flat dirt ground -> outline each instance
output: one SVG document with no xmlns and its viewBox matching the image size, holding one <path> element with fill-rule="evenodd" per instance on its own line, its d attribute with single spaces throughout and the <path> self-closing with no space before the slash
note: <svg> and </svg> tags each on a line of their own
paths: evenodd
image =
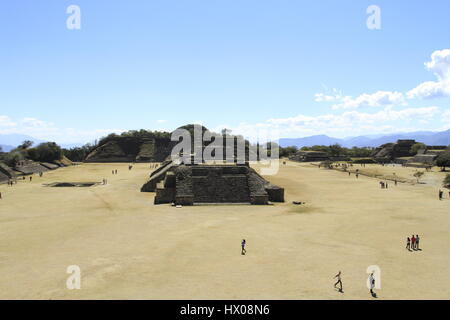
<svg viewBox="0 0 450 320">
<path fill-rule="evenodd" d="M 0 216 L 0 299 L 371 299 L 366 284 L 368 265 L 378 265 L 381 270 L 381 289 L 377 290 L 378 299 L 450 299 L 450 200 L 446 188 L 444 200 L 438 201 L 438 190 L 445 175 L 435 168 L 421 179 L 427 184 L 390 183 L 388 189 L 380 189 L 379 179 L 361 175 L 357 178 L 346 173 L 288 161 L 276 176 L 266 177 L 272 182 L 286 189 L 286 203 L 271 206 L 231 205 L 174 208 L 169 205 L 153 205 L 154 194 L 138 192 L 150 173 L 149 164 L 137 164 L 130 172 L 125 164 L 86 164 L 60 169 L 23 181 L 12 187 L 1 185 Z M 86 188 L 45 188 L 42 183 L 101 181 L 105 177 L 109 184 Z M 411 178 L 416 169 L 373 165 L 362 169 Z M 67 269 L 71 264 L 81 267 L 81 290 L 66 289 Z M 409 252 L 405 249 L 406 236 L 420 234 L 422 251 Z M 341 269 L 345 293 L 339 293 L 333 288 L 334 276 Z M 240 242 L 244 237 L 247 241 L 247 256 L 240 255 Z M 295 206 L 293 200 L 305 201 L 307 205 Z M 111 169 L 118 169 L 118 175 L 111 175 Z"/>
</svg>

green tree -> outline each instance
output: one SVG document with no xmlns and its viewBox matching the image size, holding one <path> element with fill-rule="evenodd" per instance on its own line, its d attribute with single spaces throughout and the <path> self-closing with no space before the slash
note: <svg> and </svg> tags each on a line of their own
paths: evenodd
<svg viewBox="0 0 450 320">
<path fill-rule="evenodd" d="M 287 147 L 284 147 L 286 148 L 280 147 L 279 156 L 282 157 L 288 157 L 296 153 L 298 150 L 296 146 L 291 146 Z"/>
<path fill-rule="evenodd" d="M 28 149 L 28 156 L 31 160 L 43 162 L 52 162 L 56 160 L 60 160 L 63 156 L 63 152 L 61 148 L 56 143 L 52 142 L 48 142 L 46 143 L 42 143 L 38 145 L 38 146 L 34 148 Z"/>
<path fill-rule="evenodd" d="M 14 150 L 10 152 L 5 154 L 3 158 L 3 160 L 7 165 L 11 167 L 15 167 L 18 162 L 25 159 L 23 153 L 16 150 Z"/>
<path fill-rule="evenodd" d="M 96 147 L 96 145 L 94 144 L 89 144 L 89 143 L 82 146 L 69 149 L 63 149 L 64 156 L 65 156 L 69 159 L 74 162 L 80 162 L 84 161 L 88 154 L 92 152 Z"/>
<path fill-rule="evenodd" d="M 329 152 L 330 156 L 334 157 L 338 157 L 344 154 L 344 148 L 342 148 L 342 146 L 338 144 L 334 144 L 329 146 Z"/>
<path fill-rule="evenodd" d="M 417 179 L 418 184 L 420 179 L 424 174 L 424 172 L 422 171 L 419 171 L 415 172 L 413 176 Z"/>
<path fill-rule="evenodd" d="M 410 151 L 411 155 L 416 155 L 420 149 L 421 150 L 426 149 L 426 145 L 423 143 L 415 143 L 415 144 L 411 146 Z"/>
<path fill-rule="evenodd" d="M 442 168 L 442 171 L 445 171 L 446 169 L 446 167 L 450 167 L 450 152 L 445 152 L 438 156 L 436 160 L 436 165 Z"/>
<path fill-rule="evenodd" d="M 31 147 L 34 143 L 35 142 L 28 140 L 26 140 L 22 142 L 23 143 L 16 148 L 19 149 L 25 150 Z"/>
</svg>

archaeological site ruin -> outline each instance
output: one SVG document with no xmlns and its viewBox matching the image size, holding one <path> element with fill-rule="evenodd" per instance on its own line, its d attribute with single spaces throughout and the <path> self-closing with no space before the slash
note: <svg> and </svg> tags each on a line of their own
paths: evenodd
<svg viewBox="0 0 450 320">
<path fill-rule="evenodd" d="M 235 203 L 256 204 L 263 205 L 272 202 L 284 202 L 284 189 L 274 185 L 267 181 L 254 170 L 247 165 L 231 164 L 227 163 L 219 164 L 177 164 L 170 160 L 163 163 L 162 166 L 152 173 L 148 182 L 143 185 L 141 189 L 142 192 L 156 192 L 154 204 L 172 203 L 179 205 L 184 205 L 230 203 Z"/>
</svg>

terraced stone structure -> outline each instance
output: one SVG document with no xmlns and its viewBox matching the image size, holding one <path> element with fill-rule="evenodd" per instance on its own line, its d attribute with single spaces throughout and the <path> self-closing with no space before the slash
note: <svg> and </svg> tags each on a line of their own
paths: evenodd
<svg viewBox="0 0 450 320">
<path fill-rule="evenodd" d="M 142 187 L 141 191 L 146 192 L 156 192 L 154 204 L 173 203 L 177 205 L 190 205 L 210 203 L 232 203 L 267 204 L 271 201 L 274 202 L 284 202 L 284 189 L 271 184 L 263 178 L 253 169 L 246 165 L 230 164 L 220 164 L 216 165 L 204 164 L 193 165 L 175 164 L 171 161 L 167 161 L 156 171 L 152 175 L 147 183 Z"/>
<path fill-rule="evenodd" d="M 15 166 L 14 169 L 16 171 L 21 175 L 30 175 L 42 172 L 45 172 L 51 170 L 46 166 L 45 166 L 38 162 L 36 162 L 29 160 L 23 160 Z"/>
<path fill-rule="evenodd" d="M 330 158 L 326 152 L 316 151 L 299 151 L 289 158 L 290 160 L 302 162 L 317 162 L 330 160 Z"/>
<path fill-rule="evenodd" d="M 390 143 L 384 144 L 374 150 L 372 157 L 379 161 L 391 161 L 396 158 L 402 157 L 406 157 L 411 156 L 411 147 L 417 142 L 414 140 L 399 140 L 395 143 Z"/>
<path fill-rule="evenodd" d="M 160 162 L 164 160 L 169 156 L 172 149 L 176 143 L 171 141 L 170 138 L 147 138 L 125 137 L 121 137 L 116 140 L 110 141 L 98 147 L 94 150 L 86 157 L 85 162 Z"/>
<path fill-rule="evenodd" d="M 424 149 L 419 150 L 417 154 L 406 162 L 406 166 L 413 167 L 423 168 L 430 167 L 436 164 L 436 160 L 438 156 L 446 151 L 447 147 L 448 146 L 426 146 L 426 148 Z"/>
<path fill-rule="evenodd" d="M 16 172 L 15 172 L 10 168 L 6 165 L 0 162 L 0 183 L 6 182 L 10 180 L 11 179 L 15 179 L 16 177 Z"/>
</svg>

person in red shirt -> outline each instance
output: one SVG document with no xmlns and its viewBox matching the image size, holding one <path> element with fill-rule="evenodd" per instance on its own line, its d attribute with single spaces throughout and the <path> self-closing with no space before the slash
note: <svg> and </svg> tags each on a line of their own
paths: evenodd
<svg viewBox="0 0 450 320">
<path fill-rule="evenodd" d="M 416 239 L 414 235 L 412 235 L 411 240 L 411 246 L 413 250 L 417 249 L 415 248 L 416 244 Z"/>
</svg>

